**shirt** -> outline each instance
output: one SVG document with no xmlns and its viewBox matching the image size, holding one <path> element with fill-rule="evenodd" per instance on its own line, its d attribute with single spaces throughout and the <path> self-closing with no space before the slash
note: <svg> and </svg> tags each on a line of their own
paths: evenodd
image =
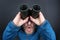
<svg viewBox="0 0 60 40">
<path fill-rule="evenodd" d="M 29 34 L 29 35 L 24 32 L 21 27 L 17 27 L 12 21 L 9 22 L 6 28 L 3 33 L 3 40 L 14 40 L 14 39 L 17 35 L 19 38 L 19 40 L 56 40 L 56 38 L 54 30 L 53 30 L 51 25 L 50 24 L 48 20 L 45 20 L 44 23 L 43 23 L 40 25 L 35 27 L 37 28 L 35 32 L 31 34 Z"/>
</svg>

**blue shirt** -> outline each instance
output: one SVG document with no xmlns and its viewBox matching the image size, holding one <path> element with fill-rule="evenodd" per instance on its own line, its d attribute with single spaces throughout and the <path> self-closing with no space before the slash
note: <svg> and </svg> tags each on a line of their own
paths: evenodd
<svg viewBox="0 0 60 40">
<path fill-rule="evenodd" d="M 46 19 L 44 22 L 44 23 L 38 26 L 35 27 L 37 28 L 36 31 L 34 33 L 30 34 L 29 35 L 24 32 L 21 27 L 18 27 L 15 25 L 14 24 L 12 21 L 9 22 L 4 32 L 3 33 L 3 40 L 14 40 L 14 39 L 17 35 L 19 38 L 19 40 L 41 40 L 39 39 L 46 40 L 56 40 L 56 37 L 54 32 L 50 24 Z"/>
</svg>

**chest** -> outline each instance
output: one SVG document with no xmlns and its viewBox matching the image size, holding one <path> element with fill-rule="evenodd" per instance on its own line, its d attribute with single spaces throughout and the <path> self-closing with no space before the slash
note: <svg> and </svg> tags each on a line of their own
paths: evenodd
<svg viewBox="0 0 60 40">
<path fill-rule="evenodd" d="M 40 39 L 39 34 L 38 32 L 37 34 L 37 32 L 31 35 L 27 35 L 27 34 L 21 32 L 20 34 L 20 31 L 18 35 L 20 40 L 39 40 Z"/>
</svg>

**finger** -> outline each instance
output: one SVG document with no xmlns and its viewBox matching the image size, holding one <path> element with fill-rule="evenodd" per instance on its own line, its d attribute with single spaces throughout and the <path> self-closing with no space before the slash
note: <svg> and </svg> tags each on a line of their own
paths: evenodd
<svg viewBox="0 0 60 40">
<path fill-rule="evenodd" d="M 41 22 L 45 21 L 45 18 L 43 14 L 42 13 L 41 11 L 39 14 L 39 18 Z"/>
<path fill-rule="evenodd" d="M 20 19 L 20 13 L 19 11 L 15 18 L 18 19 Z"/>
<path fill-rule="evenodd" d="M 19 12 L 18 11 L 17 17 L 21 18 L 19 17 L 21 17 L 21 13 Z"/>
<path fill-rule="evenodd" d="M 39 12 L 39 18 L 41 13 L 42 12 Z"/>
<path fill-rule="evenodd" d="M 28 17 L 27 17 L 24 21 L 25 24 L 28 20 L 30 18 Z"/>
<path fill-rule="evenodd" d="M 43 12 L 39 12 L 39 18 L 44 17 L 42 13 Z"/>
<path fill-rule="evenodd" d="M 19 12 L 20 17 L 21 19 L 21 12 Z"/>
<path fill-rule="evenodd" d="M 18 12 L 18 13 L 14 19 L 13 22 L 16 22 L 20 20 L 20 12 Z"/>
<path fill-rule="evenodd" d="M 35 22 L 35 19 L 34 18 L 30 16 L 31 21 Z"/>
</svg>

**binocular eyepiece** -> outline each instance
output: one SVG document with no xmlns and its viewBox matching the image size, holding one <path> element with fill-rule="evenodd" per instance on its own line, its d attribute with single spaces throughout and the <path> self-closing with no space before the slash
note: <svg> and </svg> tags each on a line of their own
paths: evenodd
<svg viewBox="0 0 60 40">
<path fill-rule="evenodd" d="M 21 18 L 24 19 L 30 16 L 32 16 L 34 18 L 38 18 L 39 16 L 40 9 L 41 9 L 39 5 L 33 5 L 33 6 L 30 10 L 30 7 L 29 9 L 27 5 L 22 5 L 20 6 Z"/>
</svg>

